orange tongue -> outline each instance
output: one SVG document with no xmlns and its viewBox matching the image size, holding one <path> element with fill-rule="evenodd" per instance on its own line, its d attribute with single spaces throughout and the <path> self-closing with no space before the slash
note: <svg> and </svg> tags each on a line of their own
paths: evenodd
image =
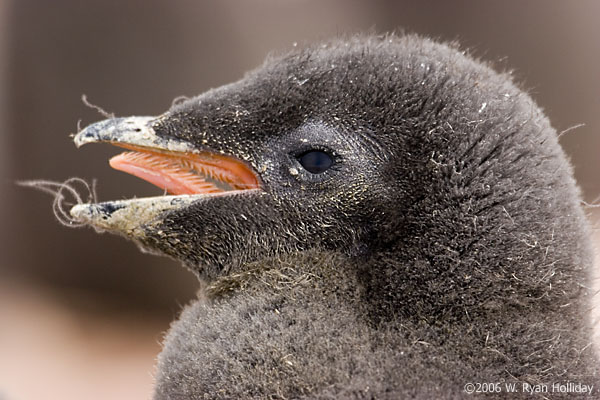
<svg viewBox="0 0 600 400">
<path fill-rule="evenodd" d="M 128 173 L 147 181 L 174 195 L 189 194 L 202 194 L 217 193 L 232 190 L 254 189 L 260 187 L 257 177 L 243 162 L 231 157 L 204 152 L 199 154 L 155 152 L 126 145 L 121 145 L 136 151 L 122 153 L 110 159 L 109 163 L 112 168 Z"/>
</svg>

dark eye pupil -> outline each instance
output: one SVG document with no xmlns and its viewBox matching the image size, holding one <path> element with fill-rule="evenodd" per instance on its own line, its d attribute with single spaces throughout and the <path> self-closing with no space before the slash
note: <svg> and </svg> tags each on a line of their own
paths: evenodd
<svg viewBox="0 0 600 400">
<path fill-rule="evenodd" d="M 321 173 L 325 171 L 331 167 L 333 163 L 332 157 L 328 154 L 324 152 L 320 151 L 308 151 L 299 157 L 298 159 L 301 165 L 308 171 L 315 174 Z"/>
</svg>

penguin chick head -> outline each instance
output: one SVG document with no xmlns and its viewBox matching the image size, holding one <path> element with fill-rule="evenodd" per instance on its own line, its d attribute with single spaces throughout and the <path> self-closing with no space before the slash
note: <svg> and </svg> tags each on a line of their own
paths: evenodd
<svg viewBox="0 0 600 400">
<path fill-rule="evenodd" d="M 77 220 L 133 238 L 146 250 L 157 251 L 181 260 L 200 276 L 212 278 L 235 269 L 237 265 L 270 256 L 317 247 L 339 250 L 351 256 L 366 255 L 382 248 L 398 247 L 408 226 L 417 227 L 421 212 L 416 205 L 427 203 L 438 209 L 446 206 L 448 198 L 463 195 L 457 176 L 464 182 L 475 175 L 467 165 L 492 123 L 496 131 L 516 123 L 510 118 L 521 103 L 512 101 L 519 93 L 506 79 L 448 47 L 418 37 L 382 37 L 362 37 L 311 47 L 268 60 L 262 67 L 246 75 L 242 80 L 210 91 L 176 105 L 158 117 L 113 118 L 93 124 L 78 133 L 74 140 L 78 146 L 92 142 L 108 142 L 131 150 L 110 160 L 113 167 L 147 180 L 168 191 L 173 195 L 75 206 L 70 213 Z M 495 110 L 497 118 L 490 123 L 490 109 Z M 468 154 L 457 162 L 459 153 Z M 488 143 L 500 140 L 497 134 Z"/>
<path fill-rule="evenodd" d="M 350 108 L 357 102 L 385 101 L 382 88 L 366 87 L 368 80 L 378 80 L 371 65 L 385 60 L 370 60 L 368 55 L 361 56 L 359 46 L 345 47 L 331 46 L 292 53 L 270 61 L 237 83 L 218 88 L 176 106 L 159 117 L 135 117 L 111 119 L 92 124 L 77 134 L 75 141 L 78 146 L 92 142 L 108 142 L 131 150 L 112 159 L 111 166 L 147 180 L 170 192 L 173 196 L 128 200 L 75 206 L 71 214 L 77 219 L 107 230 L 124 234 L 140 243 L 143 248 L 162 252 L 181 260 L 196 272 L 207 277 L 215 276 L 224 268 L 265 257 L 319 246 L 338 249 L 354 254 L 368 248 L 369 230 L 389 217 L 383 211 L 391 200 L 390 186 L 385 177 L 390 152 L 375 134 L 373 115 L 354 115 Z"/>
</svg>

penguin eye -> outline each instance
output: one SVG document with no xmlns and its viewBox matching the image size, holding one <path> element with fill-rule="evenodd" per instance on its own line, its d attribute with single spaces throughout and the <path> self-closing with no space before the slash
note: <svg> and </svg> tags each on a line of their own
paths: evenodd
<svg viewBox="0 0 600 400">
<path fill-rule="evenodd" d="M 297 158 L 301 165 L 308 171 L 314 174 L 319 174 L 324 172 L 332 166 L 334 161 L 332 157 L 328 154 L 322 151 L 314 150 L 310 150 L 298 156 Z"/>
</svg>

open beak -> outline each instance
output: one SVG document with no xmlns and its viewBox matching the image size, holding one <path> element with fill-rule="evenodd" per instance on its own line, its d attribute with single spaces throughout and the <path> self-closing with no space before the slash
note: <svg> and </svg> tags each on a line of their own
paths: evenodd
<svg viewBox="0 0 600 400">
<path fill-rule="evenodd" d="M 94 204 L 78 204 L 71 209 L 70 214 L 76 221 L 139 239 L 147 225 L 159 220 L 159 216 L 166 211 L 187 206 L 193 202 L 215 196 L 238 194 L 244 192 L 260 190 L 261 186 L 257 174 L 244 162 L 236 158 L 196 148 L 190 143 L 173 139 L 166 139 L 156 135 L 151 125 L 156 117 L 129 117 L 108 119 L 89 125 L 73 137 L 77 147 L 90 143 L 106 142 L 129 150 L 112 158 L 109 163 L 115 169 L 134 175 L 151 183 L 171 194 L 163 196 L 113 201 Z"/>
</svg>

